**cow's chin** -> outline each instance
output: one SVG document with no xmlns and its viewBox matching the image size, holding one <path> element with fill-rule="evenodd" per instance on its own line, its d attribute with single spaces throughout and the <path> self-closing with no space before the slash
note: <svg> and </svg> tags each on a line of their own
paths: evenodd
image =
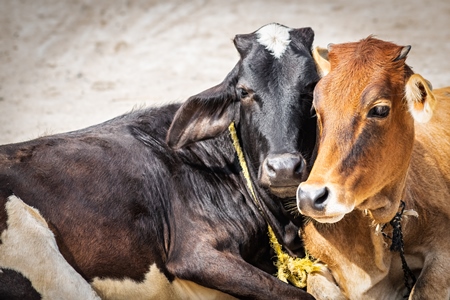
<svg viewBox="0 0 450 300">
<path fill-rule="evenodd" d="M 270 186 L 269 189 L 270 193 L 280 198 L 291 198 L 296 196 L 296 192 L 298 187 L 298 185 L 294 185 L 296 186 L 286 186 L 280 187 Z"/>
<path fill-rule="evenodd" d="M 346 214 L 343 214 L 339 215 L 329 216 L 323 217 L 325 216 L 316 217 L 318 216 L 312 217 L 315 220 L 320 223 L 335 223 L 341 220 L 345 215 Z"/>
</svg>

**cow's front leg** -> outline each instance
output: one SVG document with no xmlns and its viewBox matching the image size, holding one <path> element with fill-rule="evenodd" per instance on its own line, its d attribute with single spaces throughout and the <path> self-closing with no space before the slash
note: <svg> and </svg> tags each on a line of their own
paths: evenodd
<svg viewBox="0 0 450 300">
<path fill-rule="evenodd" d="M 309 274 L 307 282 L 307 291 L 314 296 L 317 300 L 343 300 L 347 299 L 337 285 L 332 275 L 327 268 L 323 265 L 322 271 Z"/>
<path fill-rule="evenodd" d="M 426 257 L 424 266 L 415 284 L 409 297 L 409 300 L 430 299 L 450 299 L 450 278 L 447 267 L 450 260 L 450 256 L 446 255 L 442 252 L 437 254 L 430 254 Z"/>
<path fill-rule="evenodd" d="M 301 289 L 292 286 L 281 281 L 272 275 L 265 272 L 246 262 L 240 257 L 229 252 L 221 252 L 211 248 L 205 249 L 203 247 L 201 252 L 190 252 L 186 255 L 170 260 L 167 265 L 168 269 L 178 278 L 192 281 L 206 287 L 224 292 L 240 299 L 259 299 L 263 300 L 284 299 L 315 299 Z"/>
</svg>

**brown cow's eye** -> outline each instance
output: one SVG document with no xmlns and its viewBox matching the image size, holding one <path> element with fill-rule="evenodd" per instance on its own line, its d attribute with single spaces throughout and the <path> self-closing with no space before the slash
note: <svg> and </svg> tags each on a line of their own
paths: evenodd
<svg viewBox="0 0 450 300">
<path fill-rule="evenodd" d="M 370 110 L 368 114 L 368 117 L 382 118 L 386 118 L 389 114 L 390 110 L 390 106 L 386 105 L 377 105 Z"/>
</svg>

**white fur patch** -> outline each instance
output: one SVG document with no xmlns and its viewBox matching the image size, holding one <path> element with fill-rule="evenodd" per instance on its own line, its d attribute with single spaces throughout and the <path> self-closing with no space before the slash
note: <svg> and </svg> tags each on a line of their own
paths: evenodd
<svg viewBox="0 0 450 300">
<path fill-rule="evenodd" d="M 10 196 L 7 201 L 5 207 L 8 216 L 7 223 L 7 229 L 2 232 L 1 237 L 2 244 L 0 244 L 0 267 L 17 271 L 30 280 L 35 290 L 40 293 L 43 299 L 100 299 L 95 293 L 91 286 L 66 261 L 59 251 L 54 236 L 43 217 L 40 215 L 39 211 L 27 205 L 21 200 L 15 196 Z"/>
<path fill-rule="evenodd" d="M 171 284 L 161 271 L 153 264 L 142 282 L 138 282 L 128 279 L 119 280 L 115 279 L 106 279 L 94 278 L 92 285 L 97 292 L 103 299 L 118 300 L 124 300 L 131 299 L 135 300 L 152 299 L 170 300 L 181 299 L 186 300 L 190 299 L 209 300 L 236 299 L 229 295 L 199 285 L 193 282 L 184 280 L 175 279 Z"/>
<path fill-rule="evenodd" d="M 256 33 L 258 37 L 257 40 L 261 45 L 265 46 L 268 51 L 270 51 L 275 58 L 280 58 L 286 50 L 286 49 L 290 42 L 290 36 L 289 31 L 292 29 L 274 23 L 273 24 L 269 24 L 259 29 Z"/>
</svg>

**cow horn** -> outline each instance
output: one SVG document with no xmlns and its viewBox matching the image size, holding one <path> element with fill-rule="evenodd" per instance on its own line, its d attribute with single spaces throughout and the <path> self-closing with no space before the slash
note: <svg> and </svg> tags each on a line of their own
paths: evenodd
<svg viewBox="0 0 450 300">
<path fill-rule="evenodd" d="M 401 51 L 400 53 L 394 61 L 396 61 L 400 60 L 405 59 L 409 52 L 411 48 L 411 47 L 409 44 L 408 46 L 404 46 Z"/>
</svg>

